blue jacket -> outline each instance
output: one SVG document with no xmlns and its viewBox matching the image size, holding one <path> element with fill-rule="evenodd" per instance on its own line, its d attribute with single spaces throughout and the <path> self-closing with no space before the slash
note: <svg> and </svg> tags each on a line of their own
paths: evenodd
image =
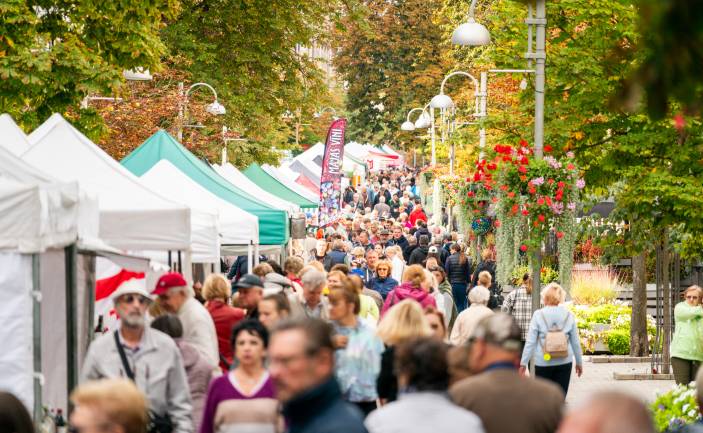
<svg viewBox="0 0 703 433">
<path fill-rule="evenodd" d="M 334 265 L 339 264 L 345 264 L 346 259 L 347 255 L 344 251 L 338 250 L 333 250 L 326 254 L 324 261 L 324 268 L 328 273 Z"/>
<path fill-rule="evenodd" d="M 359 409 L 351 404 L 344 401 L 338 384 L 334 377 L 330 377 L 326 382 L 295 397 L 283 405 L 283 413 L 289 427 L 287 433 L 368 433 L 363 422 L 363 417 Z"/>
<path fill-rule="evenodd" d="M 578 365 L 583 365 L 582 353 L 575 316 L 563 306 L 545 306 L 533 314 L 529 327 L 527 338 L 522 354 L 521 365 L 526 366 L 534 353 L 536 366 L 545 367 L 567 364 L 573 362 Z M 543 346 L 546 335 L 550 328 L 562 329 L 569 341 L 568 350 L 568 356 L 563 358 L 544 360 Z"/>
<path fill-rule="evenodd" d="M 368 287 L 373 290 L 377 292 L 382 296 L 384 300 L 388 294 L 392 290 L 400 284 L 394 279 L 390 277 L 383 279 L 376 276 L 369 281 Z"/>
</svg>

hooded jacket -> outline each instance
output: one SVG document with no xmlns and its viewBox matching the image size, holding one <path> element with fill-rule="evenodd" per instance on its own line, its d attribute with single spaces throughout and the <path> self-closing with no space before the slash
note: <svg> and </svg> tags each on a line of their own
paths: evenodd
<svg viewBox="0 0 703 433">
<path fill-rule="evenodd" d="M 381 317 L 385 314 L 387 310 L 396 304 L 406 299 L 412 299 L 420 303 L 423 309 L 428 306 L 432 306 L 436 308 L 436 302 L 433 296 L 419 287 L 414 287 L 411 283 L 406 282 L 392 290 L 387 296 L 381 312 Z"/>
<path fill-rule="evenodd" d="M 410 256 L 408 261 L 408 265 L 421 264 L 425 261 L 429 252 L 429 246 L 420 246 L 413 250 Z"/>
</svg>

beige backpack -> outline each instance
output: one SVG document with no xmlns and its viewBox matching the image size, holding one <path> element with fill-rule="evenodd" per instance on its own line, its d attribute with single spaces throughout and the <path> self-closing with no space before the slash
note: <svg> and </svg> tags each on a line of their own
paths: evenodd
<svg viewBox="0 0 703 433">
<path fill-rule="evenodd" d="M 548 330 L 547 334 L 546 334 L 542 348 L 545 355 L 548 355 L 552 358 L 564 358 L 568 356 L 568 338 L 564 330 L 571 315 L 569 312 L 560 329 L 555 326 L 550 329 L 543 312 L 541 313 L 544 323 Z"/>
</svg>

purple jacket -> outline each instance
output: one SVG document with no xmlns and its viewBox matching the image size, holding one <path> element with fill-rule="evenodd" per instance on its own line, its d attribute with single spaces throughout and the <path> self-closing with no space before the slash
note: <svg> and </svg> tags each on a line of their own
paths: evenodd
<svg viewBox="0 0 703 433">
<path fill-rule="evenodd" d="M 428 306 L 436 307 L 436 302 L 433 296 L 419 287 L 413 287 L 410 283 L 406 282 L 392 290 L 386 297 L 381 313 L 381 317 L 394 305 L 406 299 L 412 299 L 420 303 L 423 309 Z"/>
</svg>

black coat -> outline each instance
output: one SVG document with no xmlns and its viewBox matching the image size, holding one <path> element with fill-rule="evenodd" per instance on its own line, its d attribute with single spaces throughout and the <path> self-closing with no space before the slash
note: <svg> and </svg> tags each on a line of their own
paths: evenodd
<svg viewBox="0 0 703 433">
<path fill-rule="evenodd" d="M 471 278 L 471 265 L 470 260 L 467 256 L 463 264 L 460 263 L 460 257 L 459 253 L 454 253 L 447 258 L 445 265 L 445 270 L 447 274 L 447 279 L 450 284 L 459 283 L 469 283 Z"/>
<path fill-rule="evenodd" d="M 475 287 L 478 283 L 478 275 L 483 271 L 488 271 L 491 275 L 492 279 L 492 283 L 490 289 L 492 293 L 496 293 L 498 285 L 496 279 L 496 263 L 491 260 L 487 261 L 483 261 L 478 264 L 473 274 L 471 281 L 471 287 Z"/>
<path fill-rule="evenodd" d="M 425 246 L 426 247 L 418 247 L 411 253 L 408 261 L 408 265 L 421 264 L 425 261 L 429 251 L 429 248 Z"/>
<path fill-rule="evenodd" d="M 368 433 L 363 423 L 363 416 L 357 407 L 343 400 L 339 386 L 335 378 L 331 376 L 327 381 L 293 398 L 283 405 L 283 413 L 288 423 L 288 433 Z"/>
<path fill-rule="evenodd" d="M 391 402 L 397 400 L 398 389 L 397 378 L 394 372 L 394 346 L 387 346 L 381 357 L 381 369 L 376 381 L 377 391 L 379 398 Z"/>
</svg>

